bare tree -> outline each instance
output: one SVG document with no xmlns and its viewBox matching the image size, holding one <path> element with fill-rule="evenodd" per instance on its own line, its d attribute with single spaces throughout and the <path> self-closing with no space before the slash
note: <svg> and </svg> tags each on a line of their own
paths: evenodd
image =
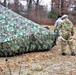
<svg viewBox="0 0 76 75">
<path fill-rule="evenodd" d="M 36 14 L 36 16 L 38 11 L 39 7 L 38 9 L 40 2 L 43 0 L 27 0 L 27 18 L 31 12 L 35 9 Z"/>
<path fill-rule="evenodd" d="M 6 2 L 7 4 L 6 0 L 4 0 L 3 4 L 6 8 Z"/>
<path fill-rule="evenodd" d="M 35 9 L 37 12 L 38 8 L 38 7 L 42 0 L 33 0 L 33 1 L 35 5 Z"/>
<path fill-rule="evenodd" d="M 32 0 L 27 0 L 27 18 L 32 10 Z"/>
<path fill-rule="evenodd" d="M 62 14 L 67 13 L 68 9 L 70 3 L 68 3 L 72 1 L 70 0 L 52 0 L 52 3 L 53 9 L 57 11 L 59 13 L 57 14 L 64 15 Z"/>
<path fill-rule="evenodd" d="M 15 8 L 15 12 L 19 13 L 19 0 L 14 0 Z"/>
</svg>

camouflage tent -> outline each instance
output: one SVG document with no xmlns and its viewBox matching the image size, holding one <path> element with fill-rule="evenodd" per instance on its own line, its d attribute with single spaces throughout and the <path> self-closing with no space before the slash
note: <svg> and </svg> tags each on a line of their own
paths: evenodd
<svg viewBox="0 0 76 75">
<path fill-rule="evenodd" d="M 30 20 L 27 20 L 29 19 L 23 17 L 12 11 L 7 8 L 6 8 L 1 5 L 0 6 L 0 56 L 6 56 L 4 55 L 9 56 L 10 56 L 27 52 L 34 51 L 49 50 L 53 45 L 54 37 L 54 33 L 53 33 L 50 31 L 46 29 L 35 23 Z"/>
</svg>

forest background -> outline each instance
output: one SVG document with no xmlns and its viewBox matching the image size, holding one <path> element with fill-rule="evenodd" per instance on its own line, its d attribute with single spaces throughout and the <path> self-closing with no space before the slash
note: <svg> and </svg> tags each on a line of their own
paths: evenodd
<svg viewBox="0 0 76 75">
<path fill-rule="evenodd" d="M 42 25 L 54 25 L 54 23 L 56 20 L 58 15 L 68 14 L 66 15 L 68 15 L 70 20 L 74 23 L 75 26 L 76 24 L 76 0 L 51 0 L 48 2 L 50 3 L 45 5 L 43 1 L 44 0 L 0 0 L 0 4 L 1 4 L 6 7 L 7 7 L 17 13 L 35 22 Z M 49 5 L 49 9 L 48 7 Z"/>
</svg>

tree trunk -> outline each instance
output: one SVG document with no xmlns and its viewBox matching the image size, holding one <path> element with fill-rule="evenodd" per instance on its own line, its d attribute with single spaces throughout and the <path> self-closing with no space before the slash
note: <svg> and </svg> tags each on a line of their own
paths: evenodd
<svg viewBox="0 0 76 75">
<path fill-rule="evenodd" d="M 6 0 L 4 0 L 3 4 L 6 8 Z"/>
<path fill-rule="evenodd" d="M 61 0 L 61 15 L 65 14 L 64 13 L 64 0 Z"/>
<path fill-rule="evenodd" d="M 15 8 L 15 12 L 19 13 L 19 0 L 14 0 Z"/>
<path fill-rule="evenodd" d="M 27 0 L 27 17 L 28 17 L 32 9 L 32 0 Z"/>
</svg>

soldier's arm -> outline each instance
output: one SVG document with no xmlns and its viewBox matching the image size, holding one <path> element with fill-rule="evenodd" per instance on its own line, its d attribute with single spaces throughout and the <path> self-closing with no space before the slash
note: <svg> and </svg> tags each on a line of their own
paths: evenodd
<svg viewBox="0 0 76 75">
<path fill-rule="evenodd" d="M 71 33 L 72 37 L 74 34 L 74 26 L 72 26 Z"/>
<path fill-rule="evenodd" d="M 57 27 L 57 20 L 54 25 L 54 33 Z"/>
<path fill-rule="evenodd" d="M 60 23 L 59 24 L 56 29 L 55 32 L 59 32 L 59 30 L 60 30 L 62 26 L 62 22 Z"/>
<path fill-rule="evenodd" d="M 69 23 L 72 25 L 71 32 L 72 37 L 74 34 L 74 26 L 72 22 L 68 19 Z"/>
</svg>

